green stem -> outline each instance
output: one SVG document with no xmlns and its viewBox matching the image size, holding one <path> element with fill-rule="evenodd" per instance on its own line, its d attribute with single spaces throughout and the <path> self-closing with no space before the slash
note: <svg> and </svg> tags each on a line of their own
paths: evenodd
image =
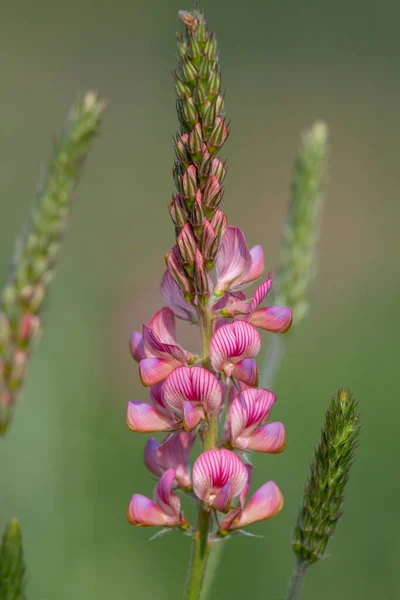
<svg viewBox="0 0 400 600">
<path fill-rule="evenodd" d="M 199 501 L 198 524 L 197 530 L 193 537 L 191 559 L 186 587 L 185 596 L 185 600 L 199 600 L 207 565 L 207 561 L 210 551 L 209 532 L 212 519 L 212 513 L 206 507 L 203 501 Z M 209 353 L 210 342 L 212 335 L 212 314 L 208 305 L 206 305 L 200 308 L 200 320 L 202 336 L 202 363 L 205 368 L 211 369 Z M 217 445 L 218 419 L 216 414 L 211 414 L 209 420 L 209 426 L 203 437 L 203 451 L 214 449 Z"/>
<path fill-rule="evenodd" d="M 299 600 L 305 574 L 308 567 L 307 563 L 303 558 L 298 558 L 291 577 L 289 584 L 286 600 Z"/>
</svg>

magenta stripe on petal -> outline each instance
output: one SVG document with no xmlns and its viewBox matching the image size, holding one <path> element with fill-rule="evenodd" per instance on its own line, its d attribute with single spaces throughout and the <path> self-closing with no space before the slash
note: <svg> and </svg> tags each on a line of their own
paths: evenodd
<svg viewBox="0 0 400 600">
<path fill-rule="evenodd" d="M 199 367 L 180 367 L 172 372 L 165 381 L 164 392 L 164 399 L 167 406 L 176 413 L 182 411 L 183 402 L 188 401 L 201 405 L 207 413 L 213 412 L 220 406 L 222 399 L 221 387 L 215 375 L 206 369 Z"/>
<path fill-rule="evenodd" d="M 171 421 L 161 416 L 151 405 L 137 401 L 129 401 L 126 414 L 126 421 L 129 428 L 134 431 L 144 433 L 148 433 L 158 431 L 167 431 L 171 429 L 172 425 Z"/>
<path fill-rule="evenodd" d="M 289 329 L 292 323 L 292 311 L 290 308 L 282 306 L 273 306 L 271 307 L 267 307 L 255 310 L 250 318 L 250 323 L 255 326 L 265 330 L 277 333 L 284 333 Z"/>
<path fill-rule="evenodd" d="M 176 343 L 175 318 L 173 312 L 170 308 L 164 307 L 153 315 L 148 324 L 148 327 L 156 333 L 162 341 L 163 343 L 175 345 Z"/>
<path fill-rule="evenodd" d="M 273 454 L 282 452 L 285 448 L 286 444 L 286 433 L 283 424 L 279 422 L 273 422 L 258 428 L 247 437 L 247 449 L 260 452 L 271 453 Z M 240 439 L 238 441 L 240 444 Z"/>
<path fill-rule="evenodd" d="M 196 494 L 200 499 L 207 501 L 212 501 L 216 495 L 224 486 L 228 482 L 232 484 L 232 498 L 238 496 L 242 491 L 246 484 L 248 476 L 246 467 L 235 453 L 226 449 L 205 451 L 196 460 L 194 464 L 192 473 L 193 487 Z"/>
<path fill-rule="evenodd" d="M 167 377 L 179 364 L 178 362 L 172 359 L 154 358 L 148 358 L 141 361 L 139 365 L 139 373 L 142 384 L 147 387 L 153 386 Z"/>
<path fill-rule="evenodd" d="M 233 522 L 228 529 L 235 529 L 245 527 L 250 524 L 270 518 L 279 512 L 283 506 L 283 497 L 281 492 L 275 482 L 271 481 L 261 486 L 250 499 L 243 510 Z M 221 524 L 221 529 L 223 528 L 223 524 Z"/>
<path fill-rule="evenodd" d="M 245 321 L 238 321 L 224 325 L 217 330 L 212 337 L 210 345 L 210 357 L 213 368 L 217 371 L 223 370 L 229 363 L 233 364 L 245 358 L 251 358 L 256 356 L 260 350 L 261 346 L 260 336 L 255 328 Z"/>
<path fill-rule="evenodd" d="M 176 520 L 176 517 L 172 517 L 163 512 L 161 508 L 154 502 L 150 499 L 140 494 L 134 494 L 130 502 L 127 511 L 127 519 L 132 525 L 148 527 L 149 526 L 169 526 L 175 524 Z"/>
<path fill-rule="evenodd" d="M 248 435 L 253 429 L 266 422 L 271 408 L 276 400 L 276 396 L 270 391 L 266 389 L 252 389 L 250 388 L 237 395 L 230 406 L 228 418 L 230 426 L 231 439 L 233 443 L 236 438 L 243 435 Z"/>
<path fill-rule="evenodd" d="M 178 345 L 165 343 L 161 340 L 158 334 L 150 328 L 143 324 L 143 337 L 146 351 L 151 353 L 152 356 L 167 359 L 173 358 L 183 364 L 186 364 L 186 353 Z"/>
</svg>

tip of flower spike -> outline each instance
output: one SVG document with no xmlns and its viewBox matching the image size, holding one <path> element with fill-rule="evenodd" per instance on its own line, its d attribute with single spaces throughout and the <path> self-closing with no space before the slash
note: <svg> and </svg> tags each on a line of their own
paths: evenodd
<svg viewBox="0 0 400 600">
<path fill-rule="evenodd" d="M 185 25 L 189 32 L 193 34 L 197 31 L 198 25 L 198 20 L 195 16 L 188 12 L 184 10 L 178 10 L 178 15 L 183 24 Z"/>
</svg>

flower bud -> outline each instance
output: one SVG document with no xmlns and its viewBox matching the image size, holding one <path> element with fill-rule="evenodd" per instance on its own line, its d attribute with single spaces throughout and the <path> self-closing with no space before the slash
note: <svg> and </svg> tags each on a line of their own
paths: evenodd
<svg viewBox="0 0 400 600">
<path fill-rule="evenodd" d="M 204 50 L 204 54 L 210 62 L 216 60 L 217 56 L 217 46 L 215 36 L 213 33 L 208 39 L 205 45 Z"/>
<path fill-rule="evenodd" d="M 207 302 L 210 292 L 208 279 L 203 257 L 200 251 L 196 248 L 195 267 L 195 273 L 194 277 L 195 281 L 195 286 L 198 300 L 200 304 Z"/>
<path fill-rule="evenodd" d="M 189 137 L 187 133 L 182 136 L 179 136 L 175 141 L 175 150 L 176 156 L 180 163 L 186 168 L 191 164 L 190 156 L 189 155 L 187 145 Z"/>
<path fill-rule="evenodd" d="M 201 124 L 197 123 L 194 128 L 191 132 L 189 136 L 189 150 L 192 155 L 196 154 L 201 152 L 203 143 L 202 140 L 202 131 Z"/>
<path fill-rule="evenodd" d="M 182 188 L 185 199 L 191 201 L 187 204 L 192 205 L 194 199 L 196 194 L 197 188 L 197 173 L 195 165 L 191 165 L 185 172 L 182 179 Z"/>
<path fill-rule="evenodd" d="M 18 340 L 26 343 L 33 339 L 37 338 L 39 334 L 40 330 L 40 319 L 37 315 L 33 315 L 29 313 L 25 313 L 22 318 L 19 325 L 18 332 Z"/>
<path fill-rule="evenodd" d="M 173 279 L 175 281 L 182 291 L 185 299 L 189 302 L 193 302 L 195 295 L 192 285 L 189 279 L 184 270 L 181 259 L 179 249 L 176 244 L 166 256 L 166 263 L 168 271 Z"/>
<path fill-rule="evenodd" d="M 225 232 L 227 225 L 227 220 L 226 216 L 222 211 L 218 209 L 210 221 L 210 223 L 214 231 L 214 232 L 220 242 Z"/>
<path fill-rule="evenodd" d="M 183 99 L 181 102 L 182 116 L 183 120 L 187 127 L 191 128 L 195 126 L 199 119 L 198 114 L 193 101 L 193 97 L 188 99 Z"/>
<path fill-rule="evenodd" d="M 214 264 L 214 260 L 218 249 L 219 241 L 209 221 L 205 220 L 202 234 L 200 242 L 200 250 L 202 254 L 207 269 L 211 269 Z"/>
<path fill-rule="evenodd" d="M 198 68 L 198 77 L 204 80 L 208 80 L 208 79 L 210 75 L 210 64 L 207 58 L 203 57 L 200 62 Z"/>
<path fill-rule="evenodd" d="M 192 82 L 196 81 L 197 77 L 197 71 L 195 67 L 192 62 L 188 61 L 185 61 L 182 66 L 182 72 L 184 81 L 188 82 Z"/>
<path fill-rule="evenodd" d="M 202 195 L 200 190 L 197 190 L 195 199 L 190 215 L 190 221 L 193 227 L 194 233 L 197 239 L 199 238 L 203 229 L 204 215 L 202 203 Z"/>
<path fill-rule="evenodd" d="M 208 209 L 216 209 L 218 206 L 222 198 L 222 192 L 221 187 L 217 179 L 214 175 L 211 175 L 208 180 L 203 193 L 203 205 Z"/>
<path fill-rule="evenodd" d="M 174 73 L 175 81 L 175 88 L 177 96 L 179 99 L 190 98 L 192 94 L 191 88 L 179 78 L 178 74 Z"/>
<path fill-rule="evenodd" d="M 221 87 L 221 80 L 216 69 L 210 75 L 208 81 L 208 93 L 209 97 L 217 96 L 219 94 Z"/>
<path fill-rule="evenodd" d="M 26 372 L 28 359 L 28 353 L 22 350 L 17 350 L 13 357 L 13 363 L 11 366 L 11 370 L 9 375 L 8 384 L 10 390 L 13 391 L 17 390 L 21 385 L 24 378 Z"/>
<path fill-rule="evenodd" d="M 226 170 L 224 164 L 219 159 L 214 157 L 212 160 L 211 174 L 215 175 L 215 176 L 220 184 L 222 184 L 226 174 Z"/>
<path fill-rule="evenodd" d="M 201 47 L 199 42 L 193 38 L 190 41 L 190 47 L 189 49 L 190 53 L 190 57 L 193 59 L 200 57 L 202 54 Z"/>
<path fill-rule="evenodd" d="M 186 27 L 191 34 L 192 34 L 196 33 L 199 23 L 198 18 L 186 11 L 182 10 L 181 9 L 178 13 L 178 14 L 182 22 Z"/>
<path fill-rule="evenodd" d="M 228 130 L 227 126 L 224 121 L 219 116 L 216 120 L 216 124 L 207 141 L 207 145 L 208 149 L 211 154 L 215 154 L 222 146 L 226 140 L 228 136 Z"/>
<path fill-rule="evenodd" d="M 210 103 L 204 111 L 202 117 L 202 122 L 203 126 L 208 133 L 210 133 L 214 127 L 215 126 L 216 112 L 216 102 L 214 101 Z"/>
<path fill-rule="evenodd" d="M 185 201 L 182 194 L 178 193 L 169 205 L 169 209 L 170 215 L 174 223 L 176 228 L 181 229 L 184 227 L 188 220 L 188 212 L 186 206 Z"/>
<path fill-rule="evenodd" d="M 204 105 L 207 99 L 207 95 L 208 91 L 207 84 L 204 79 L 199 79 L 196 84 L 193 93 L 194 99 L 196 104 L 199 108 L 200 113 L 202 113 L 203 109 L 202 107 L 200 110 L 200 105 Z"/>
<path fill-rule="evenodd" d="M 190 224 L 186 223 L 179 235 L 177 239 L 177 244 L 179 249 L 182 262 L 186 269 L 189 273 L 193 272 L 195 259 L 196 249 L 196 241 Z"/>
</svg>

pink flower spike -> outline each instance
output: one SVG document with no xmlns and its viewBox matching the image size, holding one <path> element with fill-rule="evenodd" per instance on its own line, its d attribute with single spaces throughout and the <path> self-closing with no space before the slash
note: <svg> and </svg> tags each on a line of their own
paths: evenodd
<svg viewBox="0 0 400 600">
<path fill-rule="evenodd" d="M 255 326 L 268 331 L 278 333 L 285 333 L 290 327 L 292 323 L 292 311 L 290 308 L 282 306 L 272 306 L 255 310 L 248 321 Z"/>
<path fill-rule="evenodd" d="M 161 288 L 161 295 L 165 303 L 172 310 L 176 317 L 180 318 L 180 319 L 189 321 L 193 323 L 198 323 L 198 317 L 195 308 L 186 301 L 181 290 L 177 284 L 173 279 L 167 269 L 162 277 Z"/>
<path fill-rule="evenodd" d="M 138 332 L 132 332 L 130 340 L 130 350 L 133 357 L 137 362 L 139 362 L 146 357 L 143 338 L 142 334 Z"/>
<path fill-rule="evenodd" d="M 261 342 L 260 337 L 256 329 L 251 325 L 244 321 L 238 321 L 221 326 L 213 335 L 210 344 L 210 358 L 212 366 L 214 370 L 223 372 L 228 377 L 230 377 L 234 368 L 235 364 L 240 363 L 243 359 L 256 357 L 261 348 Z M 243 363 L 238 369 L 243 368 Z"/>
<path fill-rule="evenodd" d="M 223 494 L 217 501 L 218 506 L 224 504 L 223 497 L 229 489 L 229 494 L 231 499 L 239 495 L 246 485 L 248 477 L 246 467 L 235 453 L 226 449 L 217 449 L 204 452 L 197 458 L 194 464 L 192 474 L 194 493 L 209 506 L 212 506 L 219 492 L 224 488 Z M 231 484 L 231 488 L 225 487 L 227 483 Z"/>
<path fill-rule="evenodd" d="M 242 230 L 238 227 L 228 226 L 223 236 L 222 241 L 216 261 L 217 284 L 214 289 L 214 293 L 217 297 L 221 296 L 232 287 L 236 289 L 235 282 L 242 274 L 250 269 L 251 265 L 251 256 Z"/>
<path fill-rule="evenodd" d="M 281 453 L 286 448 L 286 434 L 283 424 L 279 422 L 273 422 L 256 429 L 246 439 L 239 437 L 236 441 L 236 447 L 240 447 L 241 443 L 246 444 L 246 446 L 242 446 L 244 449 L 273 454 Z"/>
<path fill-rule="evenodd" d="M 126 414 L 126 421 L 129 428 L 133 431 L 143 433 L 148 433 L 158 431 L 170 431 L 174 426 L 173 420 L 159 414 L 151 405 L 137 401 L 129 401 Z"/>
<path fill-rule="evenodd" d="M 253 523 L 265 520 L 277 514 L 283 508 L 283 497 L 281 492 L 275 482 L 269 481 L 259 488 L 247 503 L 244 509 L 238 514 L 234 515 L 232 520 L 232 513 L 226 517 L 220 525 L 220 530 L 224 531 L 237 529 L 245 527 Z"/>
<path fill-rule="evenodd" d="M 186 400 L 199 408 L 203 408 L 207 414 L 214 412 L 220 406 L 222 399 L 221 387 L 215 375 L 202 367 L 195 366 L 193 367 L 181 367 L 173 371 L 168 377 L 165 382 L 164 389 L 164 400 L 166 405 L 172 412 L 178 416 L 182 416 L 183 404 Z"/>
</svg>

